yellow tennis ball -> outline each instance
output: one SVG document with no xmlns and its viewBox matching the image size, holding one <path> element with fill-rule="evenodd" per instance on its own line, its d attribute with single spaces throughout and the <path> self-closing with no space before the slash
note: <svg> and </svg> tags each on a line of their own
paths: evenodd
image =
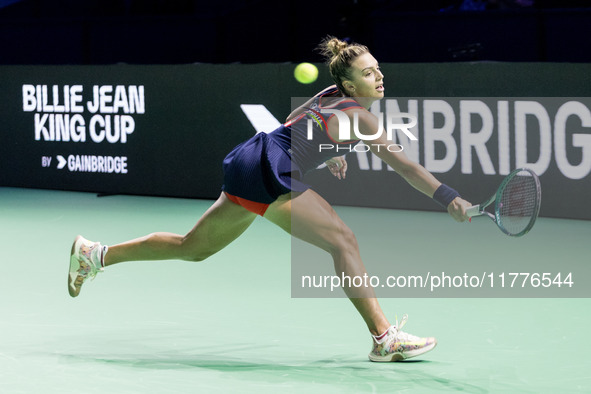
<svg viewBox="0 0 591 394">
<path fill-rule="evenodd" d="M 297 65 L 294 71 L 294 76 L 297 81 L 303 84 L 308 84 L 312 83 L 317 80 L 318 74 L 318 70 L 316 66 L 310 63 L 305 62 Z"/>
</svg>

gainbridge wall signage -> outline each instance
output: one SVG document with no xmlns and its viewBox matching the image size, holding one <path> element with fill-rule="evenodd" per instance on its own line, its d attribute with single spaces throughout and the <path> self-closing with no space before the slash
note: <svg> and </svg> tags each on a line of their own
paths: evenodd
<svg viewBox="0 0 591 394">
<path fill-rule="evenodd" d="M 230 65 L 197 64 L 173 66 L 0 66 L 0 186 L 55 189 L 114 194 L 131 194 L 215 199 L 221 191 L 223 158 L 234 146 L 258 132 L 271 132 L 291 113 L 292 99 L 311 96 L 332 83 L 323 67 L 318 81 L 307 86 L 293 80 L 293 64 Z M 416 141 L 400 130 L 393 130 L 392 138 L 410 158 L 422 164 L 440 180 L 455 187 L 470 201 L 479 202 L 492 194 L 504 176 L 517 167 L 529 167 L 539 175 L 543 188 L 541 216 L 591 219 L 591 210 L 587 203 L 591 195 L 591 64 L 456 63 L 452 64 L 384 64 L 386 98 L 370 109 L 386 125 L 400 113 L 412 114 L 418 122 L 410 130 Z M 349 167 L 347 179 L 339 181 L 322 168 L 307 175 L 307 181 L 333 204 L 394 208 L 440 210 L 434 202 L 413 189 L 360 144 L 351 149 L 343 147 Z"/>
</svg>

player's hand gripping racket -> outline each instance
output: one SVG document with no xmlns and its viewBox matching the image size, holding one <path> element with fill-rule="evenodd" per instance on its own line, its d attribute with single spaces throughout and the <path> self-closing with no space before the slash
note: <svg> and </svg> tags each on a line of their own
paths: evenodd
<svg viewBox="0 0 591 394">
<path fill-rule="evenodd" d="M 541 201 L 541 186 L 538 176 L 531 170 L 524 168 L 518 168 L 513 171 L 503 180 L 496 193 L 487 200 L 481 204 L 470 207 L 466 211 L 468 217 L 483 215 L 490 217 L 505 234 L 517 237 L 522 236 L 531 230 L 537 218 L 539 212 Z M 494 202 L 494 214 L 484 210 Z"/>
</svg>

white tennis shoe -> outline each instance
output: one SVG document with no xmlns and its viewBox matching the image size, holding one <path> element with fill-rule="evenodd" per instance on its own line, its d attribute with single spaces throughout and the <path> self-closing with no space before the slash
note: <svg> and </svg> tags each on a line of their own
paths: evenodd
<svg viewBox="0 0 591 394">
<path fill-rule="evenodd" d="M 438 344 L 434 337 L 422 338 L 404 332 L 400 330 L 406 323 L 408 317 L 405 314 L 399 324 L 397 320 L 395 325 L 389 327 L 387 333 L 383 338 L 379 339 L 373 335 L 373 346 L 372 350 L 369 354 L 369 360 L 377 362 L 385 362 L 400 361 L 423 354 L 433 349 Z"/>
<path fill-rule="evenodd" d="M 70 296 L 75 297 L 79 295 L 82 285 L 89 277 L 94 279 L 98 272 L 104 271 L 103 263 L 103 259 L 109 247 L 101 245 L 99 242 L 92 242 L 78 235 L 75 240 L 72 246 L 70 260 L 70 264 L 68 276 L 68 289 Z"/>
</svg>

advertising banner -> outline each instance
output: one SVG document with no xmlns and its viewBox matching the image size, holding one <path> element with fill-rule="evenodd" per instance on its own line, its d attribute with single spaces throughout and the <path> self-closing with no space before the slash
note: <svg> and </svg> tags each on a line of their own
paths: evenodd
<svg viewBox="0 0 591 394">
<path fill-rule="evenodd" d="M 222 160 L 233 147 L 258 132 L 269 132 L 285 121 L 292 108 L 292 99 L 311 96 L 332 83 L 322 65 L 318 81 L 307 86 L 294 81 L 292 64 L 219 65 L 197 64 L 173 66 L 0 66 L 0 169 L 0 186 L 86 191 L 107 194 L 131 194 L 216 199 L 223 183 Z M 405 154 L 475 203 L 490 197 L 506 174 L 516 167 L 529 167 L 539 175 L 543 189 L 541 216 L 591 219 L 586 203 L 591 194 L 591 119 L 591 65 L 554 64 L 462 63 L 454 64 L 383 64 L 387 97 L 370 109 L 383 123 L 393 142 L 402 146 Z M 305 180 L 333 204 L 440 211 L 439 205 L 415 190 L 367 150 L 365 145 L 357 144 L 351 152 L 343 150 L 349 165 L 347 180 L 338 180 L 325 169 L 309 173 Z M 410 113 L 418 120 L 407 132 L 392 127 L 400 113 Z"/>
</svg>

